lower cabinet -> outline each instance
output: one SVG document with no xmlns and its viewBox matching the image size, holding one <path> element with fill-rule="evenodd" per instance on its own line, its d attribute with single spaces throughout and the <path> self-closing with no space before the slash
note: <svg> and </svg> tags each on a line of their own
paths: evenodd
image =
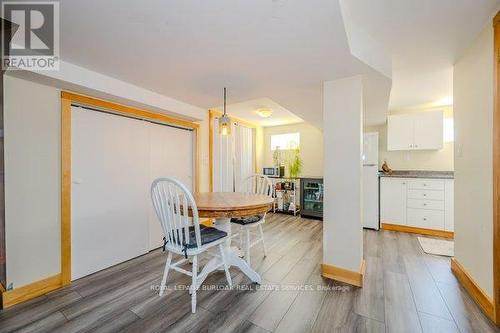
<svg viewBox="0 0 500 333">
<path fill-rule="evenodd" d="M 406 225 L 406 214 L 407 192 L 407 181 L 402 178 L 390 178 L 386 177 L 381 179 L 380 184 L 380 199 L 381 203 L 380 208 L 380 213 L 381 223 L 389 223 L 393 224 Z"/>
<path fill-rule="evenodd" d="M 400 178 L 390 177 L 381 177 L 380 182 L 380 223 L 401 225 L 420 228 L 437 230 L 450 231 L 454 231 L 453 200 L 453 179 Z"/>
<path fill-rule="evenodd" d="M 429 229 L 444 230 L 445 227 L 444 222 L 444 211 L 440 210 L 423 209 L 407 208 L 407 225 L 416 227 L 421 228 Z"/>
</svg>

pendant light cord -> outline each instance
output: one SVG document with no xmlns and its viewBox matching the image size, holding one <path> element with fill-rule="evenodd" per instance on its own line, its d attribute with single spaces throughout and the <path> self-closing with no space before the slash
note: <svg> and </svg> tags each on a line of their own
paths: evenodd
<svg viewBox="0 0 500 333">
<path fill-rule="evenodd" d="M 223 111 L 225 117 L 226 115 L 226 87 L 224 87 L 224 113 Z"/>
</svg>

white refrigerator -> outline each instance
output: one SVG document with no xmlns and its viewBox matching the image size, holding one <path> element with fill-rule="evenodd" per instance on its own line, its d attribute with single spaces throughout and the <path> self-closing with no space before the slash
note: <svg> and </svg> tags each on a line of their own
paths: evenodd
<svg viewBox="0 0 500 333">
<path fill-rule="evenodd" d="M 379 228 L 379 189 L 378 166 L 378 133 L 365 133 L 363 140 L 363 157 L 362 155 L 363 163 L 363 227 L 378 230 Z"/>
</svg>

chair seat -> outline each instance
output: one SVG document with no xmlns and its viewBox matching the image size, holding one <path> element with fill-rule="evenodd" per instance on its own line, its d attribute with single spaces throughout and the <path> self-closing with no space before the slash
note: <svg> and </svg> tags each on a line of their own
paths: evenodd
<svg viewBox="0 0 500 333">
<path fill-rule="evenodd" d="M 259 222 L 263 220 L 264 215 L 254 215 L 252 216 L 243 217 L 235 218 L 231 218 L 231 223 L 234 223 L 242 225 L 247 225 Z"/>
<path fill-rule="evenodd" d="M 201 245 L 204 245 L 218 240 L 227 236 L 226 232 L 215 228 L 202 225 L 200 225 L 200 229 Z M 185 244 L 187 248 L 193 248 L 197 247 L 194 226 L 189 226 L 189 233 L 190 239 L 189 244 Z"/>
</svg>

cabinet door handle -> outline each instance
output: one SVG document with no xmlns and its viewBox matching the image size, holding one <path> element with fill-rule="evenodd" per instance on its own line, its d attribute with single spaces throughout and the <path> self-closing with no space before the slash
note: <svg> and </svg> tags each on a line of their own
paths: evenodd
<svg viewBox="0 0 500 333">
<path fill-rule="evenodd" d="M 428 219 L 424 218 L 422 219 L 425 221 Z"/>
<path fill-rule="evenodd" d="M 424 197 L 426 197 L 426 194 L 423 194 Z"/>
<path fill-rule="evenodd" d="M 428 185 L 425 183 L 423 183 L 424 188 L 426 186 Z"/>
<path fill-rule="evenodd" d="M 423 206 L 427 206 L 426 202 L 425 204 L 424 202 Z"/>
</svg>

